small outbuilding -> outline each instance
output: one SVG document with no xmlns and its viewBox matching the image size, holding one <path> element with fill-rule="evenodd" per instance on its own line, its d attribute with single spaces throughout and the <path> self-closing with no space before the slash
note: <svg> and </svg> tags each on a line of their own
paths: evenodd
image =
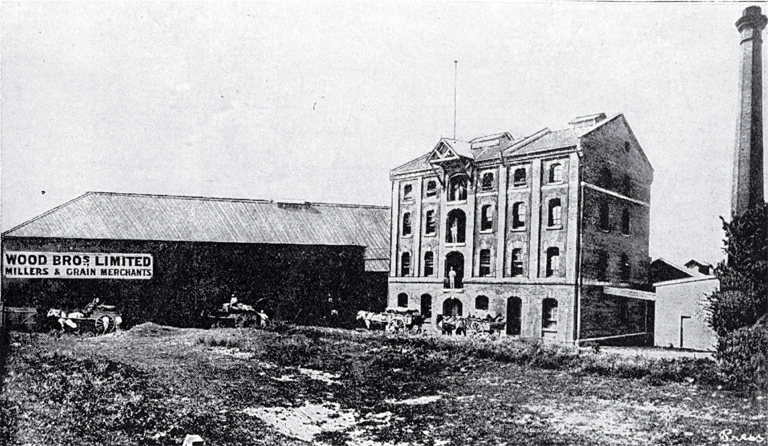
<svg viewBox="0 0 768 446">
<path fill-rule="evenodd" d="M 656 290 L 655 342 L 657 346 L 709 351 L 715 349 L 717 338 L 716 333 L 709 327 L 707 320 L 709 315 L 708 304 L 708 297 L 719 288 L 719 281 L 715 276 L 701 274 L 691 269 L 690 277 L 654 283 Z"/>
</svg>

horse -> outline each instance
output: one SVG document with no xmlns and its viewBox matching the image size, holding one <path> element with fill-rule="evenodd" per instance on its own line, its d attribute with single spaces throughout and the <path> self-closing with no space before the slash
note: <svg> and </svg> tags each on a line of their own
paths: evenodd
<svg viewBox="0 0 768 446">
<path fill-rule="evenodd" d="M 86 316 L 81 312 L 75 312 L 67 313 L 60 309 L 50 309 L 47 314 L 47 318 L 57 318 L 57 321 L 61 327 L 62 330 L 64 330 L 68 327 L 75 330 L 78 326 L 72 319 L 82 319 Z"/>
</svg>

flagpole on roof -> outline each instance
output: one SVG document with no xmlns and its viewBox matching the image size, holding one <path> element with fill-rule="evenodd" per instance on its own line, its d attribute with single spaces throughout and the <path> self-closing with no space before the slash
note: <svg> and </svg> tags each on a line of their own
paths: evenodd
<svg viewBox="0 0 768 446">
<path fill-rule="evenodd" d="M 453 139 L 456 140 L 456 133 L 457 111 L 457 67 L 458 61 L 456 60 L 454 61 L 455 67 L 454 92 L 454 126 Z"/>
</svg>

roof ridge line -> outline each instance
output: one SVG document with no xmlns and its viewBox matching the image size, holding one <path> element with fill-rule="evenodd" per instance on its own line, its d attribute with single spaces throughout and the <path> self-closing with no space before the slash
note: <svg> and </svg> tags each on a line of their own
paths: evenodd
<svg viewBox="0 0 768 446">
<path fill-rule="evenodd" d="M 88 191 L 88 194 L 100 195 L 123 196 L 162 198 L 180 199 L 189 200 L 222 201 L 229 202 L 240 202 L 261 203 L 265 204 L 274 203 L 280 203 L 284 200 L 299 203 L 308 203 L 312 205 L 335 206 L 360 207 L 385 208 L 389 208 L 389 206 L 383 205 L 376 205 L 348 203 L 315 202 L 303 199 L 288 198 L 284 197 L 268 199 L 256 198 L 239 198 L 211 197 L 191 195 L 159 194 L 151 194 L 116 192 Z"/>
<path fill-rule="evenodd" d="M 18 225 L 0 233 L 0 236 L 5 236 L 9 233 L 17 230 L 42 218 L 54 212 L 79 200 L 89 195 L 95 194 L 98 192 L 87 191 L 87 192 L 68 201 L 45 212 L 26 221 L 19 224 Z"/>
</svg>

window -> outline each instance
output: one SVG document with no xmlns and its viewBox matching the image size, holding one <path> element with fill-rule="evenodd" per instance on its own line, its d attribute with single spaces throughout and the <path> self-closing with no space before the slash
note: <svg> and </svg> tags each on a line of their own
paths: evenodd
<svg viewBox="0 0 768 446">
<path fill-rule="evenodd" d="M 412 196 L 413 186 L 410 184 L 405 184 L 403 190 L 403 200 L 410 200 L 414 197 Z"/>
<path fill-rule="evenodd" d="M 631 197 L 632 193 L 632 182 L 631 178 L 627 175 L 626 174 L 623 178 L 622 183 L 622 194 L 627 197 Z"/>
<path fill-rule="evenodd" d="M 548 298 L 544 300 L 542 306 L 542 328 L 544 329 L 557 330 L 558 314 L 558 302 L 554 299 Z"/>
<path fill-rule="evenodd" d="M 562 226 L 561 211 L 561 200 L 558 198 L 554 198 L 549 201 L 548 210 L 548 226 L 553 227 L 557 227 Z"/>
<path fill-rule="evenodd" d="M 516 248 L 512 250 L 511 261 L 511 276 L 515 277 L 523 276 L 524 272 L 522 254 L 522 248 Z"/>
<path fill-rule="evenodd" d="M 613 181 L 612 174 L 609 168 L 603 167 L 600 172 L 600 175 L 598 181 L 598 186 L 606 189 L 610 189 L 613 185 Z"/>
<path fill-rule="evenodd" d="M 479 257 L 479 277 L 485 277 L 490 276 L 491 272 L 491 258 L 489 249 L 481 249 Z"/>
<path fill-rule="evenodd" d="M 595 277 L 598 281 L 606 281 L 609 262 L 608 254 L 604 251 L 600 250 L 597 254 Z"/>
<path fill-rule="evenodd" d="M 430 277 L 434 275 L 434 252 L 429 251 L 424 254 L 424 276 Z"/>
<path fill-rule="evenodd" d="M 631 276 L 631 267 L 628 256 L 626 254 L 622 254 L 620 260 L 620 277 L 622 281 L 629 281 Z"/>
<path fill-rule="evenodd" d="M 455 209 L 448 213 L 446 237 L 446 243 L 465 243 L 465 238 L 466 218 L 463 211 L 459 209 Z"/>
<path fill-rule="evenodd" d="M 558 163 L 553 163 L 555 164 L 550 165 L 549 172 L 549 183 L 557 183 L 562 182 L 562 165 Z"/>
<path fill-rule="evenodd" d="M 398 307 L 408 307 L 408 295 L 405 293 L 402 293 L 398 294 Z"/>
<path fill-rule="evenodd" d="M 411 234 L 411 214 L 409 213 L 405 213 L 404 215 L 403 213 L 402 224 L 402 234 L 403 236 L 407 236 Z"/>
<path fill-rule="evenodd" d="M 555 247 L 551 247 L 547 249 L 546 277 L 551 277 L 559 275 L 559 248 Z"/>
<path fill-rule="evenodd" d="M 630 231 L 630 213 L 628 209 L 624 209 L 622 213 L 622 219 L 621 230 L 622 234 L 627 235 L 629 235 Z"/>
<path fill-rule="evenodd" d="M 492 172 L 486 172 L 488 173 L 484 173 L 482 177 L 481 188 L 482 191 L 492 191 L 493 189 L 494 176 Z"/>
<path fill-rule="evenodd" d="M 425 234 L 435 234 L 436 230 L 435 215 L 435 210 L 430 210 L 426 212 L 425 223 Z"/>
<path fill-rule="evenodd" d="M 478 310 L 487 311 L 489 307 L 489 300 L 487 296 L 481 295 L 476 297 L 475 304 L 476 310 Z"/>
<path fill-rule="evenodd" d="M 599 210 L 599 222 L 598 224 L 600 229 L 604 231 L 609 231 L 610 229 L 609 211 L 609 207 L 607 203 L 601 203 Z"/>
<path fill-rule="evenodd" d="M 621 296 L 617 296 L 617 302 L 618 318 L 621 323 L 626 324 L 628 321 L 628 298 Z"/>
<path fill-rule="evenodd" d="M 512 229 L 517 229 L 525 227 L 526 207 L 524 202 L 518 202 L 513 205 L 512 210 L 513 219 L 512 222 Z"/>
<path fill-rule="evenodd" d="M 437 185 L 435 180 L 428 180 L 427 182 L 425 195 L 427 196 L 425 197 L 433 197 L 437 195 Z"/>
<path fill-rule="evenodd" d="M 482 231 L 493 230 L 493 213 L 490 205 L 484 205 L 481 209 L 481 221 L 480 230 Z"/>
<path fill-rule="evenodd" d="M 467 198 L 467 177 L 463 175 L 451 177 L 448 197 L 448 201 L 465 201 Z"/>
<path fill-rule="evenodd" d="M 525 168 L 519 168 L 514 171 L 513 178 L 513 187 L 522 187 L 526 186 L 527 182 L 526 177 L 526 172 Z"/>
<path fill-rule="evenodd" d="M 631 149 L 631 145 L 630 142 L 626 141 L 624 143 L 624 151 L 627 153 L 629 153 Z"/>
<path fill-rule="evenodd" d="M 401 276 L 405 277 L 410 275 L 410 263 L 411 265 L 410 258 L 410 253 L 406 252 L 401 254 Z"/>
</svg>

